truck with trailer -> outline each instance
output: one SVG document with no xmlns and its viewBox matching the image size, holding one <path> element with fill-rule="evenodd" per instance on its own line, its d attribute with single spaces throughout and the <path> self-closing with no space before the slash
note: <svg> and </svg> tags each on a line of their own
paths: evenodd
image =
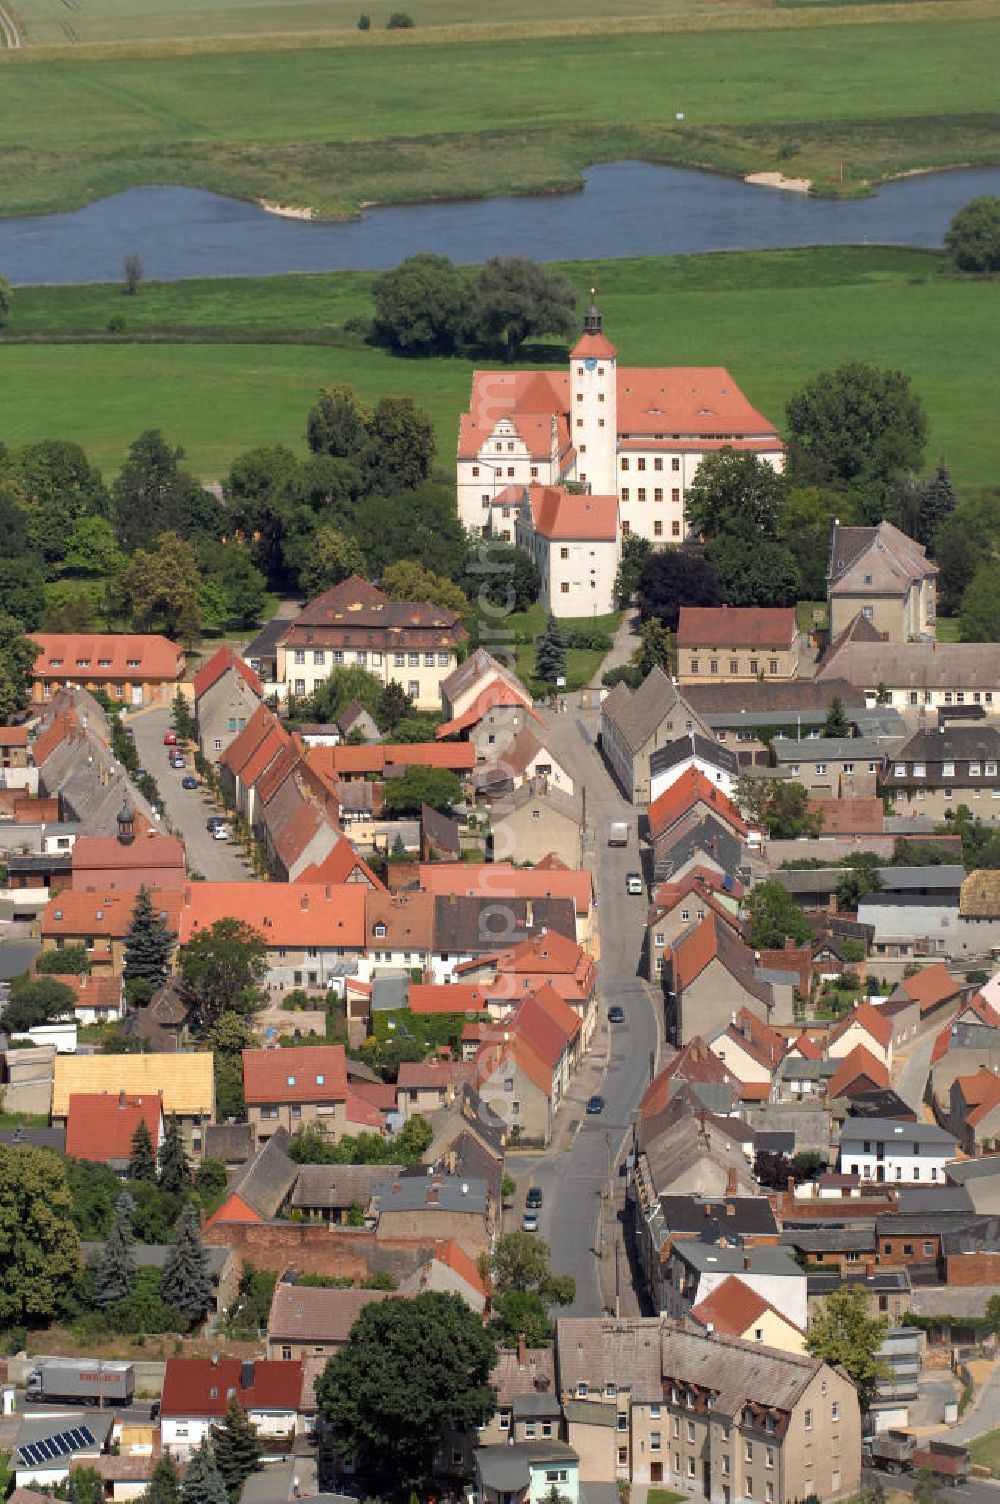
<svg viewBox="0 0 1000 1504">
<path fill-rule="evenodd" d="M 891 1474 L 913 1473 L 927 1470 L 943 1482 L 957 1486 L 968 1481 L 971 1465 L 971 1455 L 967 1447 L 934 1439 L 919 1447 L 913 1435 L 899 1430 L 890 1430 L 865 1438 L 862 1445 L 864 1466 Z"/>
<path fill-rule="evenodd" d="M 91 1403 L 101 1406 L 126 1406 L 132 1404 L 135 1388 L 134 1368 L 132 1364 L 91 1359 L 71 1360 L 53 1359 L 42 1362 L 28 1374 L 25 1390 L 25 1401 L 32 1403 Z"/>
</svg>

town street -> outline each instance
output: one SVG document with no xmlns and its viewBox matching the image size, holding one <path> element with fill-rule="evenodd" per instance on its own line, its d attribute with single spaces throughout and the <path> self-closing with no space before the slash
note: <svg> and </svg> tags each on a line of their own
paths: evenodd
<svg viewBox="0 0 1000 1504">
<path fill-rule="evenodd" d="M 586 1087 L 601 1092 L 606 1102 L 601 1115 L 587 1116 L 585 1091 L 575 1090 L 561 1111 L 580 1124 L 568 1148 L 533 1160 L 530 1174 L 545 1196 L 538 1231 L 550 1243 L 552 1271 L 575 1277 L 577 1298 L 562 1314 L 593 1315 L 602 1313 L 596 1243 L 602 1192 L 615 1174 L 619 1150 L 631 1126 L 631 1115 L 649 1081 L 658 1046 L 658 1026 L 654 1012 L 655 991 L 635 974 L 641 957 L 646 907 L 646 898 L 625 894 L 625 875 L 642 867 L 636 834 L 637 812 L 619 793 L 593 743 L 600 719 L 596 711 L 578 712 L 573 706 L 564 713 L 547 715 L 549 747 L 573 778 L 577 794 L 586 790 L 587 843 L 583 863 L 593 867 L 597 893 L 600 943 L 599 1004 L 603 1022 L 610 1004 L 622 1005 L 626 1023 L 602 1028 L 595 1034 L 595 1046 L 610 1052 L 603 1083 Z M 608 828 L 613 820 L 629 821 L 630 844 L 625 848 L 607 846 Z M 607 1225 L 603 1256 L 614 1258 L 613 1226 Z M 621 1281 L 628 1281 L 628 1265 L 622 1260 Z"/>
<path fill-rule="evenodd" d="M 205 879 L 213 881 L 249 880 L 251 874 L 241 849 L 230 841 L 217 841 L 207 832 L 206 823 L 209 815 L 220 812 L 202 789 L 184 790 L 180 783 L 186 772 L 194 773 L 193 758 L 189 755 L 187 769 L 176 770 L 170 766 L 163 737 L 172 724 L 171 711 L 166 708 L 147 711 L 127 719 L 126 724 L 132 728 L 141 765 L 155 778 L 160 791 L 165 818 L 172 830 L 185 840 L 188 871 L 200 873 Z"/>
</svg>

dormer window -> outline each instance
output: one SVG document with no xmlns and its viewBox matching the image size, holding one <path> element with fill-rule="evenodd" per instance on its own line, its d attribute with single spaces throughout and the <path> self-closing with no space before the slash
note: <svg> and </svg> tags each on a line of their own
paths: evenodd
<svg viewBox="0 0 1000 1504">
<path fill-rule="evenodd" d="M 577 1387 L 577 1398 L 587 1398 L 589 1391 L 588 1383 L 584 1381 L 579 1381 Z"/>
<path fill-rule="evenodd" d="M 316 1085 L 325 1085 L 325 1075 L 321 1074 L 317 1074 L 316 1079 Z"/>
<path fill-rule="evenodd" d="M 76 667 L 89 667 L 92 661 L 88 658 L 78 658 L 76 661 Z"/>
<path fill-rule="evenodd" d="M 60 657 L 58 658 L 54 657 L 50 659 L 50 667 L 55 668 L 62 667 L 63 663 L 63 659 Z"/>
<path fill-rule="evenodd" d="M 374 927 L 374 936 L 378 939 L 384 939 L 387 934 L 387 928 L 384 922 L 377 922 Z"/>
<path fill-rule="evenodd" d="M 126 666 L 130 668 L 140 668 L 140 659 L 126 659 Z"/>
<path fill-rule="evenodd" d="M 296 1077 L 293 1075 L 289 1075 L 287 1078 L 287 1085 L 290 1087 L 294 1087 L 296 1084 Z"/>
</svg>

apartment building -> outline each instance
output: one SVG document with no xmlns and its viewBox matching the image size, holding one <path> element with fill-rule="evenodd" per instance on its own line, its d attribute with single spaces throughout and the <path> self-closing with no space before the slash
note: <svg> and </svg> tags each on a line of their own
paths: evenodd
<svg viewBox="0 0 1000 1504">
<path fill-rule="evenodd" d="M 799 635 L 794 608 L 729 607 L 702 607 L 682 606 L 680 612 L 676 636 L 678 680 L 683 684 L 710 682 L 715 679 L 755 681 L 793 679 L 798 669 Z"/>
</svg>

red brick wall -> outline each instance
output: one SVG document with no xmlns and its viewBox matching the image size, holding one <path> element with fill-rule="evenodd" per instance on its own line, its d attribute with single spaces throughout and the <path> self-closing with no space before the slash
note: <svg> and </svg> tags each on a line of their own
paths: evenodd
<svg viewBox="0 0 1000 1504">
<path fill-rule="evenodd" d="M 329 1227 L 325 1224 L 292 1223 L 278 1224 L 229 1222 L 212 1224 L 203 1230 L 204 1242 L 211 1246 L 230 1246 L 238 1263 L 247 1261 L 262 1269 L 281 1271 L 293 1264 L 300 1272 L 335 1277 L 350 1277 L 358 1280 L 373 1273 L 388 1272 L 398 1279 L 404 1278 L 429 1259 L 434 1251 L 434 1241 L 379 1237 L 369 1230 Z"/>
<path fill-rule="evenodd" d="M 971 1286 L 1000 1284 L 1000 1252 L 982 1252 L 968 1254 L 950 1255 L 945 1257 L 946 1284 L 958 1286 Z"/>
</svg>

